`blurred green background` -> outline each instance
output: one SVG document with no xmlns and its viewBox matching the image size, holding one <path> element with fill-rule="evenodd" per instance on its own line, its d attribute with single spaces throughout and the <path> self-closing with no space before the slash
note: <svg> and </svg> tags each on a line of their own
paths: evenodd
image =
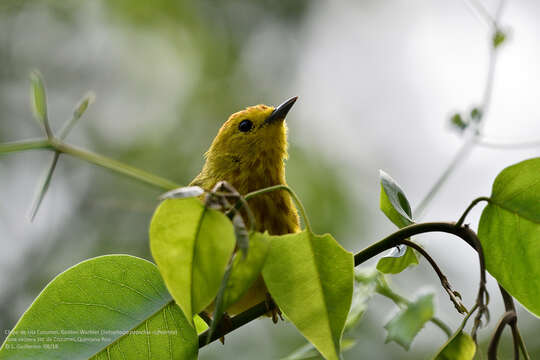
<svg viewBox="0 0 540 360">
<path fill-rule="evenodd" d="M 466 110 L 480 100 L 486 68 L 489 31 L 465 2 L 427 1 L 261 1 L 236 0 L 227 2 L 170 0 L 62 1 L 1 0 L 0 5 L 0 142 L 40 136 L 29 106 L 29 71 L 37 67 L 43 74 L 47 85 L 51 124 L 58 129 L 70 116 L 74 105 L 87 90 L 95 91 L 97 99 L 71 134 L 68 141 L 186 185 L 200 171 L 205 150 L 228 115 L 248 105 L 263 103 L 274 105 L 297 94 L 300 98 L 288 118 L 290 149 L 286 178 L 304 202 L 316 232 L 331 232 L 348 250 L 358 250 L 394 230 L 378 211 L 378 168 L 386 169 L 404 188 L 413 204 L 418 203 L 463 140 L 450 131 L 446 121 L 451 110 Z M 63 155 L 43 205 L 33 224 L 26 217 L 37 183 L 52 154 L 35 151 L 0 157 L 0 233 L 3 251 L 0 257 L 0 330 L 10 329 L 43 287 L 58 273 L 84 259 L 104 254 L 125 253 L 150 259 L 147 231 L 152 212 L 157 203 L 158 190 Z M 486 133 L 507 139 L 522 138 L 540 130 L 536 97 L 539 89 L 539 5 L 532 0 L 506 6 L 502 21 L 512 27 L 512 40 L 501 56 Z M 466 160 L 434 202 L 426 217 L 454 221 L 474 197 L 488 194 L 495 175 L 507 165 L 538 154 L 537 149 L 514 151 L 480 149 Z M 227 336 L 226 345 L 214 344 L 201 351 L 200 359 L 280 359 L 304 343 L 291 324 L 274 325 L 263 318 Z M 384 344 L 384 325 L 397 308 L 383 299 L 372 304 L 356 333 L 358 344 L 344 355 L 346 359 L 414 359 L 430 357 L 445 340 L 441 333 L 428 323 L 408 353 L 395 344 Z M 448 270 L 448 276 L 470 303 L 475 295 L 476 260 L 467 247 L 434 235 L 420 238 Z M 434 291 L 438 294 L 438 314 L 455 327 L 460 320 L 425 263 L 396 277 L 394 283 L 412 299 L 419 293 Z M 524 310 L 520 312 L 526 341 L 532 354 L 540 354 L 539 321 Z M 493 294 L 492 314 L 495 319 L 503 307 Z M 497 3 L 487 0 L 486 7 L 490 11 Z M 478 211 L 471 218 L 474 228 L 478 219 Z M 488 338 L 494 322 L 481 337 Z M 491 291 L 497 293 L 492 280 Z"/>
</svg>

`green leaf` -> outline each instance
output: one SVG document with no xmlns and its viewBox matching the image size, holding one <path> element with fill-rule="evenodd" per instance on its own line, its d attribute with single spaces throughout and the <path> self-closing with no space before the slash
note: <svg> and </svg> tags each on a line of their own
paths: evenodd
<svg viewBox="0 0 540 360">
<path fill-rule="evenodd" d="M 168 199 L 160 204 L 153 216 L 150 227 L 150 242 L 152 254 L 160 270 L 168 289 L 173 297 L 189 319 L 205 309 L 216 296 L 229 259 L 233 252 L 235 244 L 234 228 L 229 220 L 223 213 L 206 208 L 201 201 L 195 198 L 187 199 Z"/>
<path fill-rule="evenodd" d="M 441 348 L 439 352 L 434 358 L 434 360 L 473 360 L 476 352 L 476 345 L 472 338 L 466 333 L 460 330 L 452 336 L 445 345 Z"/>
<path fill-rule="evenodd" d="M 270 243 L 270 237 L 266 232 L 265 234 L 254 232 L 249 235 L 251 244 L 249 252 L 246 257 L 243 252 L 236 251 L 231 266 L 227 268 L 214 303 L 214 308 L 213 319 L 207 339 L 211 339 L 214 332 L 225 310 L 231 315 L 244 311 L 247 306 L 243 303 L 233 305 L 242 298 L 260 276 L 263 265 L 266 259 Z M 266 293 L 265 289 L 255 285 L 252 289 L 256 292 L 262 292 L 264 296 Z"/>
<path fill-rule="evenodd" d="M 354 275 L 355 281 L 361 284 L 370 285 L 376 283 L 377 279 L 381 276 L 378 271 L 374 268 L 370 267 L 357 267 L 354 271 Z"/>
<path fill-rule="evenodd" d="M 418 260 L 416 255 L 413 249 L 409 247 L 403 246 L 399 246 L 394 248 L 389 255 L 381 258 L 378 262 L 376 267 L 380 272 L 388 274 L 396 274 L 401 272 L 410 266 L 414 266 L 418 264 Z"/>
<path fill-rule="evenodd" d="M 409 203 L 401 187 L 384 171 L 380 170 L 381 191 L 380 196 L 380 207 L 384 214 L 399 228 L 413 224 L 411 208 Z M 406 248 L 403 246 L 399 246 L 387 256 L 380 259 L 377 265 L 378 270 L 384 273 L 398 274 L 409 266 L 418 264 L 418 259 L 413 249 Z"/>
<path fill-rule="evenodd" d="M 344 352 L 353 348 L 357 343 L 356 339 L 350 338 L 343 338 L 342 341 L 342 352 Z"/>
<path fill-rule="evenodd" d="M 76 106 L 73 112 L 73 115 L 74 119 L 78 120 L 86 111 L 90 104 L 91 105 L 95 100 L 95 93 L 91 92 L 86 93 Z"/>
<path fill-rule="evenodd" d="M 207 330 L 209 327 L 207 323 L 198 315 L 195 315 L 193 319 L 193 320 L 197 334 L 200 334 Z"/>
<path fill-rule="evenodd" d="M 320 236 L 304 231 L 299 233 L 271 237 L 270 250 L 263 269 L 264 280 L 275 302 L 283 312 L 298 329 L 318 350 L 326 359 L 338 359 L 340 351 L 340 342 L 348 312 L 350 307 L 353 289 L 353 257 L 351 253 L 342 248 L 332 236 L 328 234 Z"/>
<path fill-rule="evenodd" d="M 44 83 L 43 82 L 42 76 L 39 71 L 35 70 L 31 72 L 30 77 L 32 88 L 32 92 L 33 108 L 35 117 L 39 121 L 42 126 L 46 126 L 47 118 L 47 101 Z"/>
<path fill-rule="evenodd" d="M 321 359 L 321 355 L 320 354 L 314 347 L 311 343 L 306 343 L 292 352 L 287 356 L 280 359 L 283 360 L 300 360 L 317 359 Z"/>
<path fill-rule="evenodd" d="M 503 170 L 495 179 L 489 203 L 483 211 L 480 221 L 478 234 L 483 248 L 487 269 L 508 292 L 530 311 L 540 317 L 540 261 L 540 200 L 540 158 L 535 158 L 518 163 Z"/>
<path fill-rule="evenodd" d="M 33 221 L 36 215 L 49 188 L 53 173 L 56 167 L 60 154 L 59 152 L 55 152 L 52 159 L 50 164 L 47 169 L 41 182 L 35 197 L 33 203 L 32 207 L 30 211 L 30 221 Z"/>
<path fill-rule="evenodd" d="M 463 120 L 462 116 L 458 113 L 457 113 L 453 115 L 450 120 L 451 124 L 456 128 L 461 131 L 465 130 L 468 126 L 469 124 Z"/>
<path fill-rule="evenodd" d="M 232 269 L 224 295 L 224 309 L 228 308 L 239 300 L 253 284 L 260 275 L 267 257 L 270 244 L 270 234 L 254 232 L 250 234 L 250 243 L 248 255 L 245 257 L 240 253 L 235 254 L 233 261 Z"/>
<path fill-rule="evenodd" d="M 169 294 L 155 265 L 143 259 L 125 255 L 108 255 L 81 262 L 57 276 L 40 294 L 18 322 L 0 349 L 0 359 L 67 359 L 71 360 L 95 358 L 122 359 L 131 359 L 143 357 L 149 359 L 179 358 L 184 359 L 197 359 L 198 339 L 196 333 Z"/>
<path fill-rule="evenodd" d="M 381 184 L 380 207 L 384 214 L 399 228 L 407 226 L 413 223 L 411 208 L 409 203 L 402 189 L 388 174 L 381 170 L 380 171 L 380 178 Z"/>
<path fill-rule="evenodd" d="M 408 350 L 414 338 L 423 327 L 426 322 L 432 319 L 434 313 L 433 304 L 433 294 L 428 294 L 419 298 L 414 302 L 408 304 L 406 308 L 401 311 L 389 322 L 384 326 L 388 333 L 385 343 L 386 342 L 394 341 L 403 347 Z"/>
<path fill-rule="evenodd" d="M 209 344 L 212 337 L 223 315 L 224 311 L 224 307 L 223 298 L 224 294 L 230 275 L 232 269 L 229 263 L 226 269 L 225 273 L 221 281 L 220 288 L 219 286 L 218 292 L 213 304 L 214 308 L 212 319 L 210 324 L 209 331 L 206 344 Z"/>
<path fill-rule="evenodd" d="M 322 359 L 322 356 L 320 354 L 311 343 L 307 343 L 297 349 L 287 356 L 280 360 L 309 360 Z M 351 338 L 342 338 L 342 353 L 352 348 L 356 345 L 357 341 Z"/>
<path fill-rule="evenodd" d="M 94 102 L 95 98 L 95 93 L 90 92 L 86 94 L 82 98 L 73 110 L 73 114 L 71 119 L 65 122 L 63 126 L 58 133 L 58 138 L 62 140 L 65 139 L 71 130 L 82 116 L 89 106 Z"/>
<path fill-rule="evenodd" d="M 493 36 L 492 40 L 493 46 L 493 48 L 498 48 L 506 39 L 506 34 L 502 31 L 499 29 L 497 29 L 497 30 Z"/>
<path fill-rule="evenodd" d="M 480 109 L 475 107 L 475 108 L 472 109 L 470 115 L 471 119 L 477 122 L 481 121 L 483 113 L 484 112 Z"/>
</svg>

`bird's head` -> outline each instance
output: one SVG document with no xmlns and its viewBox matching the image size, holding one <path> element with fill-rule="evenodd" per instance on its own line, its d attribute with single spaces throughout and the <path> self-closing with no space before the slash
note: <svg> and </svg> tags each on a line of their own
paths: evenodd
<svg viewBox="0 0 540 360">
<path fill-rule="evenodd" d="M 286 135 L 287 129 L 284 121 L 287 114 L 297 99 L 296 96 L 276 107 L 261 105 L 252 106 L 231 115 L 222 126 L 219 131 L 206 155 L 207 161 L 216 162 L 224 166 L 251 166 L 254 162 L 281 161 L 287 157 L 287 144 Z"/>
</svg>

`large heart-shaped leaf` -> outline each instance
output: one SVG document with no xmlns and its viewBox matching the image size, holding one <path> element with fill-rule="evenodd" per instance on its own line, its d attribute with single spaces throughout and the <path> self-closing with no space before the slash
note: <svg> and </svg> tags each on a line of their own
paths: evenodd
<svg viewBox="0 0 540 360">
<path fill-rule="evenodd" d="M 484 251 L 487 269 L 505 289 L 530 311 L 540 317 L 540 260 L 540 205 L 540 157 L 518 163 L 503 170 L 495 179 L 489 203 L 483 211 L 480 221 L 478 234 Z"/>
<path fill-rule="evenodd" d="M 152 254 L 160 270 L 169 291 L 186 315 L 190 319 L 208 306 L 216 296 L 228 262 L 235 246 L 235 238 L 233 226 L 228 218 L 223 213 L 206 208 L 199 199 L 193 198 L 185 199 L 168 199 L 161 203 L 153 216 L 150 227 L 150 242 Z"/>
<path fill-rule="evenodd" d="M 263 269 L 264 280 L 275 302 L 283 312 L 298 329 L 318 350 L 326 359 L 339 359 L 340 343 L 342 334 L 351 303 L 353 288 L 353 255 L 341 247 L 331 235 L 315 235 L 307 231 L 299 233 L 276 236 L 272 236 L 269 253 Z"/>
<path fill-rule="evenodd" d="M 95 358 L 126 359 L 144 358 L 149 359 L 196 359 L 198 350 L 197 334 L 169 294 L 155 265 L 143 259 L 125 255 L 108 255 L 84 261 L 60 274 L 45 288 L 18 322 L 0 349 L 0 359 L 63 359 L 70 360 Z"/>
</svg>

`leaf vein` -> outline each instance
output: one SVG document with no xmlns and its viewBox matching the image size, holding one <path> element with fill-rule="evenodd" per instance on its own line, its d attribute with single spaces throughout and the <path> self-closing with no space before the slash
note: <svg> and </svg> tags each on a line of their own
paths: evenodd
<svg viewBox="0 0 540 360">
<path fill-rule="evenodd" d="M 126 288 L 130 290 L 144 298 L 150 301 L 154 301 L 154 300 L 138 290 L 126 284 L 102 277 L 98 275 L 92 275 L 89 277 L 93 278 L 108 282 L 115 285 Z"/>
<path fill-rule="evenodd" d="M 313 258 L 314 264 L 317 269 L 317 278 L 321 293 L 325 311 L 326 319 L 332 340 L 332 342 L 334 345 L 334 349 L 338 349 L 340 345 L 335 343 L 335 340 L 332 334 L 332 327 L 330 323 L 330 315 L 328 305 L 328 301 L 326 297 L 321 277 L 320 276 L 321 270 L 320 272 L 320 267 L 314 256 Z M 309 244 L 311 248 L 312 254 L 316 254 L 315 253 L 313 242 L 314 238 L 314 234 L 308 231 L 309 237 Z"/>
<path fill-rule="evenodd" d="M 94 303 L 76 302 L 69 302 L 63 301 L 56 304 L 59 305 L 68 305 L 96 307 L 100 307 L 120 314 L 125 316 L 128 317 L 133 320 L 140 321 L 140 320 L 133 317 L 127 313 L 124 312 L 118 309 L 112 307 L 105 304 Z"/>
<path fill-rule="evenodd" d="M 512 209 L 504 205 L 503 205 L 499 202 L 492 199 L 490 199 L 490 203 L 494 205 L 495 206 L 499 207 L 504 210 L 516 215 L 533 223 L 540 225 L 540 221 L 537 220 L 527 216 L 525 214 L 521 213 L 517 210 Z"/>
<path fill-rule="evenodd" d="M 190 306 L 191 314 L 185 314 L 188 318 L 192 317 L 193 313 L 194 313 L 193 306 L 193 296 L 194 292 L 193 289 L 194 283 L 193 278 L 194 274 L 193 269 L 193 262 L 195 258 L 197 246 L 196 246 L 202 226 L 202 223 L 207 209 L 206 205 L 204 205 L 196 228 L 195 235 L 193 243 L 193 248 L 191 261 L 192 261 L 191 271 L 190 278 L 190 290 L 191 294 L 190 299 Z"/>
<path fill-rule="evenodd" d="M 167 319 L 166 310 L 170 308 L 168 306 L 162 313 L 165 326 L 166 327 L 168 344 L 169 349 L 170 359 L 173 360 L 173 353 L 170 335 L 170 331 Z"/>
</svg>

